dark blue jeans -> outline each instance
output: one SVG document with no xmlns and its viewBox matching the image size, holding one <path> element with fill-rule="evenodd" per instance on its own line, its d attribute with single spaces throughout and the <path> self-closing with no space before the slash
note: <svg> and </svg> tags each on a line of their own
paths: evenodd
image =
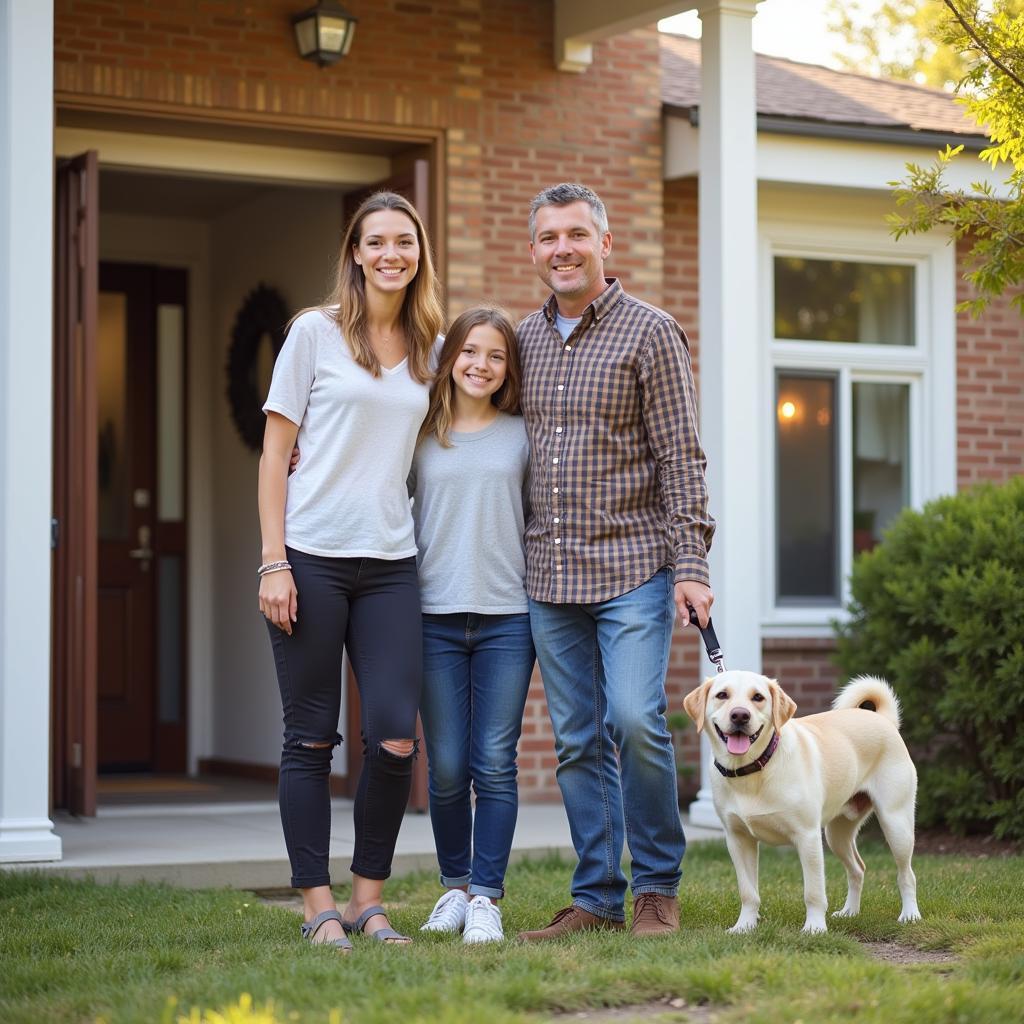
<svg viewBox="0 0 1024 1024">
<path fill-rule="evenodd" d="M 626 881 L 621 865 L 624 838 L 631 853 L 633 895 L 651 892 L 675 896 L 686 844 L 678 812 L 676 770 L 665 714 L 667 706 L 665 680 L 675 613 L 672 576 L 666 568 L 635 589 L 609 600 L 591 604 L 554 604 L 530 600 L 531 623 L 555 738 L 558 761 L 557 776 L 579 861 L 572 882 L 573 903 L 602 918 L 623 921 Z"/>
<path fill-rule="evenodd" d="M 470 894 L 500 898 L 504 893 L 504 880 L 517 818 L 518 801 L 516 753 L 528 687 L 535 659 L 528 614 L 490 615 L 459 613 L 423 616 L 424 674 L 421 714 L 428 754 L 430 815 L 443 885 L 451 887 L 468 885 Z M 471 785 L 476 798 L 475 822 L 471 807 Z"/>
<path fill-rule="evenodd" d="M 422 676 L 422 641 L 418 579 L 414 557 L 397 560 L 320 557 L 287 548 L 298 593 L 298 615 L 291 637 L 268 622 L 281 694 L 284 719 L 284 737 L 279 780 L 279 805 L 295 888 L 329 885 L 330 809 L 329 775 L 333 747 L 339 742 L 338 725 L 341 698 L 343 650 L 347 649 L 360 693 L 364 760 L 354 804 L 355 841 L 351 871 L 365 878 L 385 879 L 389 876 L 396 840 L 409 797 L 413 757 L 399 757 L 381 745 L 386 740 L 414 739 Z"/>
</svg>

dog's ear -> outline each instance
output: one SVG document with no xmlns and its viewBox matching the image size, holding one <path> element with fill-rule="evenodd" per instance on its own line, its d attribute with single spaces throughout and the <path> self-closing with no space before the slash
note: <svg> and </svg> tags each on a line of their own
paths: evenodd
<svg viewBox="0 0 1024 1024">
<path fill-rule="evenodd" d="M 777 733 L 784 724 L 792 718 L 798 708 L 795 701 L 787 695 L 776 680 L 770 680 L 769 685 L 772 698 L 772 721 L 773 727 Z"/>
<path fill-rule="evenodd" d="M 703 729 L 704 724 L 706 705 L 713 679 L 709 678 L 703 683 L 688 694 L 683 701 L 683 708 L 696 725 L 699 734 Z"/>
</svg>

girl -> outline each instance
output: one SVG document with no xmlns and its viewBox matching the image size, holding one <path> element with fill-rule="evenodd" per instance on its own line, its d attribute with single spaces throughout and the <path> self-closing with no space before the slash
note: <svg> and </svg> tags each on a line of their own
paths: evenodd
<svg viewBox="0 0 1024 1024">
<path fill-rule="evenodd" d="M 517 816 L 516 750 L 534 658 L 525 590 L 524 499 L 528 461 L 527 435 L 519 414 L 520 374 L 514 327 L 504 311 L 488 307 L 468 310 L 454 321 L 441 348 L 437 373 L 411 476 L 423 608 L 424 680 L 421 713 L 428 754 L 430 815 L 445 892 L 421 930 L 462 932 L 466 944 L 503 939 L 500 900 Z M 470 800 L 471 783 L 477 800 L 474 822 Z"/>
<path fill-rule="evenodd" d="M 266 411 L 267 422 L 259 475 L 259 507 L 262 538 L 259 602 L 271 635 L 285 718 L 279 789 L 280 808 L 294 886 L 302 890 L 304 904 L 303 937 L 351 950 L 347 934 L 362 932 L 380 941 L 409 942 L 391 928 L 380 902 L 409 793 L 422 674 L 422 637 L 413 525 L 405 486 L 420 425 L 428 408 L 431 353 L 443 318 L 425 228 L 409 201 L 385 191 L 367 198 L 354 215 L 342 243 L 336 285 L 327 305 L 297 315 L 275 365 Z M 330 799 L 328 780 L 340 709 L 343 647 L 347 649 L 360 687 L 364 762 L 356 795 L 352 894 L 343 916 L 335 907 L 329 877 Z M 304 455 L 289 478 L 289 461 L 297 439 Z"/>
</svg>

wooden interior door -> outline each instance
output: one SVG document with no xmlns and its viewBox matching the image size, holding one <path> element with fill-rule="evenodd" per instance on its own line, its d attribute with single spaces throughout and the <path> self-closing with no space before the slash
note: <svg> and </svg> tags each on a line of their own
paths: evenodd
<svg viewBox="0 0 1024 1024">
<path fill-rule="evenodd" d="M 98 277 L 98 157 L 94 150 L 58 164 L 56 178 L 54 385 L 54 455 L 52 695 L 53 699 L 53 804 L 81 815 L 96 814 L 96 511 L 96 318 Z"/>
<path fill-rule="evenodd" d="M 98 659 L 97 680 L 98 759 L 100 771 L 183 771 L 185 766 L 184 687 L 184 353 L 185 272 L 137 264 L 102 263 L 99 275 L 97 342 Z"/>
<path fill-rule="evenodd" d="M 374 192 L 385 190 L 394 191 L 406 197 L 413 204 L 429 233 L 431 221 L 430 161 L 419 157 L 409 160 L 389 179 L 365 189 L 359 189 L 345 195 L 344 216 L 346 224 L 361 203 Z M 349 667 L 346 691 L 345 736 L 348 761 L 348 772 L 341 789 L 346 795 L 353 796 L 362 768 L 362 744 L 360 738 L 360 699 L 354 674 Z M 427 773 L 427 758 L 425 746 L 422 742 L 414 770 L 412 789 L 408 806 L 410 810 L 425 812 L 428 808 Z M 422 724 L 417 718 L 417 735 L 422 736 Z"/>
</svg>

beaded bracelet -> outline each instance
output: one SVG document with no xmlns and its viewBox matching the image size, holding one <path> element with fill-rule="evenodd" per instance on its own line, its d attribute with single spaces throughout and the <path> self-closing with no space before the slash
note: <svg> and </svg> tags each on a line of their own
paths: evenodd
<svg viewBox="0 0 1024 1024">
<path fill-rule="evenodd" d="M 292 566 L 287 560 L 283 560 L 262 564 L 257 571 L 257 575 L 261 577 L 266 574 L 286 570 L 291 570 Z"/>
</svg>

